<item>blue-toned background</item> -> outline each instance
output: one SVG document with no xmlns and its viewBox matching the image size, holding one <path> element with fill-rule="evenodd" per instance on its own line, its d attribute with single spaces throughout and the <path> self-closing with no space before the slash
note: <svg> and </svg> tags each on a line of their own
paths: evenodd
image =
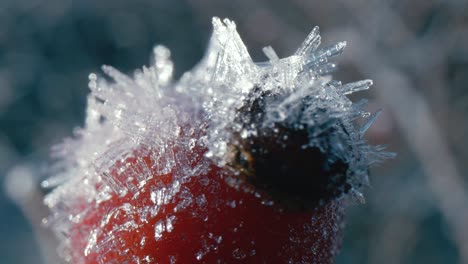
<svg viewBox="0 0 468 264">
<path fill-rule="evenodd" d="M 39 222 L 45 211 L 40 207 L 41 193 L 35 191 L 38 182 L 45 176 L 41 169 L 47 161 L 50 147 L 72 133 L 73 128 L 83 123 L 89 72 L 99 72 L 102 64 L 112 65 L 126 73 L 148 62 L 154 44 L 163 44 L 171 49 L 177 76 L 189 69 L 201 58 L 211 31 L 211 16 L 229 17 L 237 22 L 238 30 L 256 60 L 266 60 L 261 53 L 262 46 L 272 45 L 281 57 L 290 55 L 315 25 L 320 26 L 324 45 L 347 39 L 349 48 L 337 60 L 341 66 L 336 76 L 346 82 L 366 78 L 374 79 L 374 89 L 352 97 L 358 99 L 364 96 L 371 99 L 370 110 L 384 107 L 384 112 L 367 136 L 374 144 L 389 144 L 389 149 L 398 153 L 398 157 L 373 170 L 372 187 L 366 194 L 367 204 L 350 206 L 344 245 L 337 263 L 447 263 L 468 262 L 468 163 L 468 2 L 463 0 L 325 1 L 293 0 L 289 1 L 215 0 L 187 0 L 173 1 L 151 0 L 0 0 L 0 263 L 42 263 L 41 250 L 32 230 L 42 237 L 43 250 L 47 251 L 48 238 L 42 233 Z"/>
</svg>

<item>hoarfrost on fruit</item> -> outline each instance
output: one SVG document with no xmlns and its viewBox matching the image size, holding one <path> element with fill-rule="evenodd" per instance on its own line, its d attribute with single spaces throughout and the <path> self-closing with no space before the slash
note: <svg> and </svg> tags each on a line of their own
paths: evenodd
<svg viewBox="0 0 468 264">
<path fill-rule="evenodd" d="M 212 166 L 223 167 L 231 162 L 230 148 L 241 140 L 249 140 L 262 134 L 264 130 L 276 131 L 275 124 L 282 123 L 289 127 L 306 132 L 307 141 L 302 148 L 315 148 L 326 154 L 329 164 L 339 161 L 347 163 L 346 180 L 349 188 L 337 194 L 335 199 L 341 199 L 346 193 L 360 197 L 361 187 L 368 183 L 367 174 L 369 165 L 389 156 L 381 147 L 367 145 L 362 136 L 378 115 L 365 112 L 366 101 L 353 103 L 344 95 L 367 89 L 373 84 L 369 79 L 341 85 L 329 75 L 337 66 L 328 60 L 344 51 L 346 41 L 324 48 L 319 48 L 321 38 L 317 26 L 292 56 L 280 59 L 271 46 L 263 49 L 268 60 L 260 63 L 253 62 L 232 21 L 213 18 L 214 32 L 205 56 L 199 64 L 176 81 L 172 79 L 173 67 L 168 48 L 157 46 L 154 50 L 154 64 L 136 71 L 132 78 L 107 65 L 102 70 L 112 79 L 99 78 L 94 74 L 90 75 L 88 103 L 85 126 L 77 131 L 72 139 L 67 139 L 53 150 L 57 158 L 55 175 L 42 184 L 47 187 L 56 187 L 44 200 L 51 211 L 51 216 L 45 221 L 60 238 L 62 258 L 69 261 L 78 259 L 72 249 L 74 228 L 94 217 L 95 213 L 104 211 L 99 205 L 111 203 L 115 196 L 130 202 L 106 209 L 98 225 L 79 230 L 85 241 L 83 256 L 99 254 L 102 262 L 108 261 L 105 256 L 123 245 L 133 247 L 120 239 L 122 233 L 137 230 L 143 225 L 152 225 L 152 236 L 141 236 L 138 243 L 142 248 L 152 241 L 161 239 L 166 233 L 177 231 L 179 219 L 175 215 L 189 207 L 208 208 L 209 203 L 204 195 L 194 193 L 184 185 L 194 177 L 201 177 L 196 181 L 204 187 L 213 183 L 205 176 Z M 224 240 L 220 234 L 207 234 L 193 258 L 202 261 L 205 255 L 216 250 Z M 249 252 L 236 248 L 231 254 L 236 260 L 256 254 L 254 240 Z M 253 107 L 258 100 L 262 102 L 263 116 L 241 116 L 241 110 L 255 114 Z M 236 209 L 242 206 L 243 199 L 225 202 L 224 210 Z M 171 180 L 159 185 L 152 185 L 160 175 L 171 175 Z M 154 257 L 149 255 L 137 259 L 139 263 L 152 262 Z M 359 118 L 368 118 L 368 122 L 359 128 L 354 121 Z M 271 206 L 274 202 L 264 198 L 263 206 Z M 161 212 L 173 203 L 172 212 Z M 146 202 L 130 203 L 140 199 Z M 120 223 L 109 229 L 111 223 Z M 296 239 L 293 231 L 290 239 Z M 175 256 L 170 256 L 171 261 L 176 260 Z M 118 252 L 122 256 L 130 253 Z"/>
</svg>

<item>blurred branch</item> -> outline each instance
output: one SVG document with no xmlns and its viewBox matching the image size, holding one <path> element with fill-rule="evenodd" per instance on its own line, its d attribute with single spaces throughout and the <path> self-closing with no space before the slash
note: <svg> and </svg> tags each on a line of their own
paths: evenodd
<svg viewBox="0 0 468 264">
<path fill-rule="evenodd" d="M 393 264 L 402 263 L 406 254 L 411 250 L 411 245 L 417 235 L 417 225 L 411 217 L 410 215 L 401 215 L 393 218 L 391 220 L 386 222 L 381 230 L 375 230 L 379 235 L 376 241 L 371 245 L 370 263 L 387 264 Z"/>
<path fill-rule="evenodd" d="M 17 204 L 33 228 L 36 240 L 39 246 L 44 263 L 50 264 L 61 263 L 56 252 L 58 244 L 57 240 L 50 230 L 41 225 L 43 219 L 47 217 L 49 213 L 48 209 L 43 203 L 43 193 L 39 190 L 37 164 L 30 164 L 25 162 L 17 165 L 9 171 L 5 179 L 5 190 L 10 199 Z M 37 263 L 42 263 L 41 261 L 37 260 Z"/>
<path fill-rule="evenodd" d="M 446 143 L 438 125 L 434 119 L 429 106 L 423 97 L 418 94 L 405 74 L 387 63 L 390 59 L 383 56 L 384 52 L 375 45 L 377 41 L 367 34 L 367 38 L 351 29 L 348 33 L 352 38 L 355 47 L 352 59 L 357 67 L 367 76 L 372 76 L 378 85 L 377 94 L 380 100 L 386 104 L 394 114 L 398 123 L 405 135 L 407 141 L 416 153 L 421 162 L 430 187 L 434 194 L 440 209 L 452 230 L 452 235 L 456 241 L 462 263 L 468 263 L 468 212 L 466 208 L 466 202 L 468 198 L 464 181 L 456 167 L 455 160 Z M 392 21 L 380 21 L 383 23 L 401 25 L 397 16 L 385 3 L 380 3 L 372 13 L 378 16 L 385 13 Z M 360 9 L 346 1 L 342 1 L 362 23 L 367 23 L 368 14 L 363 14 Z M 368 26 L 378 26 L 372 23 Z"/>
</svg>

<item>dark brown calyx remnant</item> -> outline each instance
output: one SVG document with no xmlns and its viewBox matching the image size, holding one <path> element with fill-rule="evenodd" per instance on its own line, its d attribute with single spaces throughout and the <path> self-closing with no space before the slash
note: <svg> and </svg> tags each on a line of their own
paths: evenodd
<svg viewBox="0 0 468 264">
<path fill-rule="evenodd" d="M 235 134 L 235 139 L 231 147 L 231 158 L 229 165 L 240 172 L 240 177 L 266 193 L 276 202 L 280 204 L 287 210 L 306 210 L 316 208 L 325 204 L 330 201 L 339 197 L 351 189 L 347 176 L 349 165 L 344 161 L 335 157 L 331 158 L 331 154 L 309 145 L 309 131 L 305 128 L 300 128 L 288 123 L 276 123 L 271 126 L 259 128 L 257 135 L 242 138 L 239 134 Z M 240 110 L 240 119 L 245 124 L 263 124 L 265 109 L 265 100 L 271 99 L 271 95 L 265 94 L 253 102 L 248 108 Z M 336 133 L 336 129 L 331 128 L 329 132 L 325 132 L 321 137 L 327 137 L 327 133 Z"/>
</svg>

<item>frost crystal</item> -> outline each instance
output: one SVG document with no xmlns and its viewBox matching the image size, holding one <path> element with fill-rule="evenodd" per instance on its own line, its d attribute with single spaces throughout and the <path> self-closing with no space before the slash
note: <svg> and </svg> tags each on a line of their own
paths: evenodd
<svg viewBox="0 0 468 264">
<path fill-rule="evenodd" d="M 360 197 L 360 187 L 367 184 L 367 172 L 369 165 L 389 156 L 382 148 L 367 145 L 362 136 L 380 113 L 371 114 L 365 111 L 366 101 L 352 103 L 345 95 L 368 89 L 372 84 L 371 79 L 345 84 L 333 80 L 329 74 L 337 67 L 328 60 L 342 52 L 347 43 L 343 42 L 324 48 L 319 48 L 321 39 L 318 27 L 314 28 L 299 48 L 291 57 L 280 59 L 272 47 L 263 48 L 268 61 L 259 63 L 253 62 L 232 21 L 213 18 L 214 31 L 205 57 L 192 71 L 185 73 L 179 81 L 172 80 L 173 66 L 168 48 L 157 46 L 154 50 L 154 65 L 137 70 L 132 78 L 109 66 L 103 66 L 103 70 L 113 81 L 109 81 L 90 74 L 87 114 L 85 127 L 77 130 L 74 138 L 65 140 L 61 145 L 56 147 L 54 153 L 59 160 L 55 168 L 57 174 L 42 184 L 46 187 L 57 186 L 46 198 L 45 202 L 51 210 L 51 215 L 46 221 L 62 240 L 62 248 L 70 248 L 70 224 L 80 222 L 83 217 L 92 213 L 93 208 L 84 209 L 76 205 L 82 203 L 93 203 L 98 205 L 116 196 L 122 197 L 128 195 L 135 198 L 147 194 L 149 203 L 138 208 L 127 204 L 110 210 L 102 221 L 101 226 L 107 225 L 110 218 L 120 218 L 122 225 L 114 227 L 104 240 L 97 243 L 97 237 L 104 235 L 100 229 L 82 230 L 88 237 L 85 255 L 99 252 L 105 263 L 105 255 L 116 245 L 124 242 L 119 240 L 119 232 L 125 232 L 136 228 L 135 218 L 144 223 L 157 215 L 161 206 L 171 202 L 176 192 L 185 198 L 173 211 L 182 210 L 193 202 L 206 205 L 205 197 L 194 197 L 180 186 L 186 178 L 203 174 L 212 163 L 222 167 L 229 162 L 230 145 L 235 144 L 240 138 L 244 140 L 258 136 L 264 129 L 274 129 L 276 124 L 281 123 L 307 132 L 308 143 L 302 147 L 315 147 L 326 153 L 329 160 L 341 160 L 348 164 L 347 175 L 351 190 L 347 192 Z M 154 227 L 154 239 L 159 240 L 164 233 L 177 229 L 175 217 L 159 220 Z M 153 176 L 171 173 L 178 179 L 169 186 L 144 187 Z M 262 100 L 265 114 L 260 119 L 253 116 L 246 119 L 241 116 L 242 111 L 254 113 L 254 103 Z M 194 162 L 195 149 L 206 148 L 205 158 L 209 161 Z M 361 128 L 354 121 L 362 116 L 369 119 Z M 231 252 L 235 258 L 244 258 L 247 253 L 240 251 Z M 61 253 L 65 259 L 70 259 L 69 252 L 65 251 Z M 196 258 L 202 258 L 205 252 L 202 248 Z M 153 163 L 138 157 L 150 156 Z M 206 128 L 202 133 L 192 128 Z M 143 239 L 139 244 L 143 245 L 148 242 Z M 237 207 L 234 200 L 229 206 Z M 144 194 L 145 188 L 151 190 Z"/>
</svg>

